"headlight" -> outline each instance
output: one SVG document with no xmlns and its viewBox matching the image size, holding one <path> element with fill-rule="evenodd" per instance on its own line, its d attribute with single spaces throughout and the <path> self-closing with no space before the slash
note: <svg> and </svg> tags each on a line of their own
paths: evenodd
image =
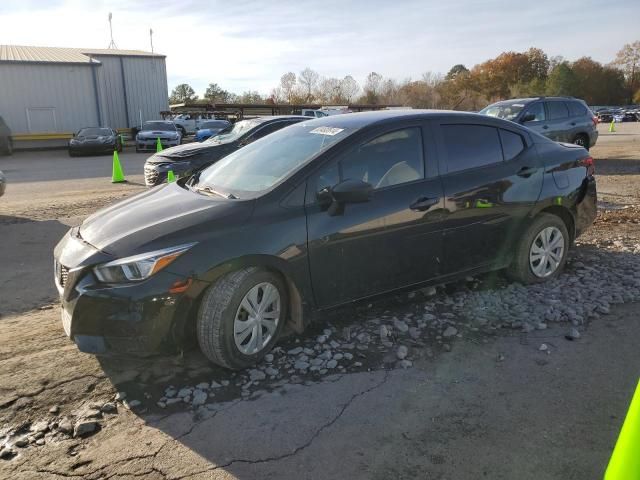
<svg viewBox="0 0 640 480">
<path fill-rule="evenodd" d="M 142 281 L 150 277 L 170 264 L 177 258 L 197 243 L 191 243 L 120 259 L 97 266 L 93 270 L 98 279 L 104 283 L 122 283 Z"/>
<path fill-rule="evenodd" d="M 70 139 L 70 143 L 69 141 L 70 144 L 75 144 L 79 143 L 77 139 Z"/>
</svg>

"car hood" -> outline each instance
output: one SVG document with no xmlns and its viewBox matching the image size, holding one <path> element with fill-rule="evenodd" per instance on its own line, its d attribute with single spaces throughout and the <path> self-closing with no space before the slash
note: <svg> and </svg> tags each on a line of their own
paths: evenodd
<svg viewBox="0 0 640 480">
<path fill-rule="evenodd" d="M 172 183 L 157 187 L 107 207 L 88 217 L 80 226 L 80 235 L 83 240 L 104 252 L 119 257 L 127 256 L 185 243 L 204 241 L 214 234 L 219 234 L 222 227 L 229 227 L 241 225 L 250 217 L 254 205 L 253 201 L 240 201 L 202 195 L 183 188 L 176 183 Z"/>
<path fill-rule="evenodd" d="M 204 155 L 211 155 L 214 159 L 216 154 L 226 152 L 231 148 L 232 144 L 200 143 L 191 143 L 168 148 L 154 155 L 146 161 L 150 163 L 162 163 L 168 160 L 182 159 L 195 156 Z"/>
</svg>

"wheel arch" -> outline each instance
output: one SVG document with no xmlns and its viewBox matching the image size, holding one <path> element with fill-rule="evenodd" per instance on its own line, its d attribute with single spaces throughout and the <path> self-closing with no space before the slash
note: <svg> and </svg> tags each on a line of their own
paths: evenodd
<svg viewBox="0 0 640 480">
<path fill-rule="evenodd" d="M 554 215 L 560 218 L 564 223 L 569 233 L 570 239 L 570 244 L 574 241 L 576 237 L 576 233 L 575 220 L 573 215 L 571 211 L 566 207 L 558 205 L 552 205 L 544 208 L 539 211 L 538 214 L 545 213 Z"/>
</svg>

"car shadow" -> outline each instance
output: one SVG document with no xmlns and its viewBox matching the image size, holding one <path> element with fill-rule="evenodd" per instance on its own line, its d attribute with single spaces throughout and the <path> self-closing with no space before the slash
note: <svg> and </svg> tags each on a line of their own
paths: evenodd
<svg viewBox="0 0 640 480">
<path fill-rule="evenodd" d="M 617 158 L 606 158 L 604 159 L 595 159 L 596 179 L 598 175 L 622 176 L 627 175 L 635 175 L 640 174 L 640 160 L 635 159 Z"/>
<path fill-rule="evenodd" d="M 12 245 L 18 248 L 0 248 L 0 313 L 4 315 L 23 313 L 56 302 L 58 294 L 55 287 L 53 275 L 53 250 L 55 246 L 68 230 L 69 226 L 55 220 L 37 221 L 23 217 L 0 215 L 0 237 L 4 245 Z"/>
<path fill-rule="evenodd" d="M 273 351 L 274 359 L 255 369 L 233 372 L 213 365 L 195 349 L 177 355 L 142 359 L 103 357 L 99 359 L 102 368 L 115 387 L 138 406 L 129 407 L 150 427 L 159 430 L 189 449 L 202 467 L 201 474 L 216 465 L 235 478 L 246 478 L 247 464 L 259 464 L 274 458 L 274 446 L 285 457 L 293 455 L 316 438 L 299 435 L 287 420 L 286 409 L 293 408 L 292 415 L 302 431 L 310 424 L 327 425 L 327 410 L 344 411 L 343 390 L 349 390 L 352 399 L 372 388 L 371 384 L 391 370 L 404 367 L 395 356 L 398 341 L 410 347 L 413 360 L 431 360 L 450 350 L 458 338 L 443 339 L 440 335 L 441 326 L 435 330 L 425 327 L 426 335 L 392 333 L 386 345 L 380 333 L 381 325 L 406 320 L 409 325 L 429 313 L 442 317 L 450 313 L 453 300 L 463 293 L 509 288 L 510 282 L 500 273 L 492 273 L 433 288 L 389 296 L 370 302 L 361 302 L 328 313 L 302 335 L 286 337 Z M 351 354 L 353 359 L 329 371 L 302 372 L 291 365 L 291 350 L 298 349 L 303 356 L 308 348 L 316 354 L 324 349 L 321 344 L 333 342 L 332 350 Z M 564 275 L 578 277 L 577 271 L 586 259 L 599 254 L 605 261 L 627 266 L 633 258 L 637 263 L 637 255 L 629 252 L 615 252 L 589 245 L 579 245 L 572 253 Z M 526 337 L 521 328 L 503 326 L 465 330 L 464 342 L 486 343 L 488 338 L 504 335 Z M 304 393 L 305 387 L 326 388 L 330 396 L 310 397 Z M 290 394 L 295 392 L 306 404 L 293 407 Z M 203 403 L 194 407 L 197 390 L 204 393 Z M 264 366 L 278 370 L 274 375 L 264 375 Z M 466 317 L 472 319 L 477 312 L 464 310 Z M 332 382 L 341 384 L 340 389 L 326 386 Z M 182 389 L 190 393 L 180 399 Z M 255 425 L 247 425 L 248 417 Z"/>
</svg>

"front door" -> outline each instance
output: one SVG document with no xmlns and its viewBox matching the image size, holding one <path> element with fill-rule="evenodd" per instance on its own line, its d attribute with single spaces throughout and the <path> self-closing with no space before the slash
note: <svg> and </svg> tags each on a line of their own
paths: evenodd
<svg viewBox="0 0 640 480">
<path fill-rule="evenodd" d="M 441 244 L 442 187 L 437 175 L 437 167 L 424 140 L 427 133 L 421 124 L 412 124 L 389 131 L 379 131 L 368 136 L 332 160 L 309 179 L 307 187 L 307 222 L 310 271 L 317 305 L 322 308 L 380 293 L 438 276 L 440 272 Z M 370 200 L 363 203 L 348 204 L 337 214 L 319 199 L 327 189 L 346 179 L 356 179 L 370 183 L 375 189 Z"/>
</svg>

